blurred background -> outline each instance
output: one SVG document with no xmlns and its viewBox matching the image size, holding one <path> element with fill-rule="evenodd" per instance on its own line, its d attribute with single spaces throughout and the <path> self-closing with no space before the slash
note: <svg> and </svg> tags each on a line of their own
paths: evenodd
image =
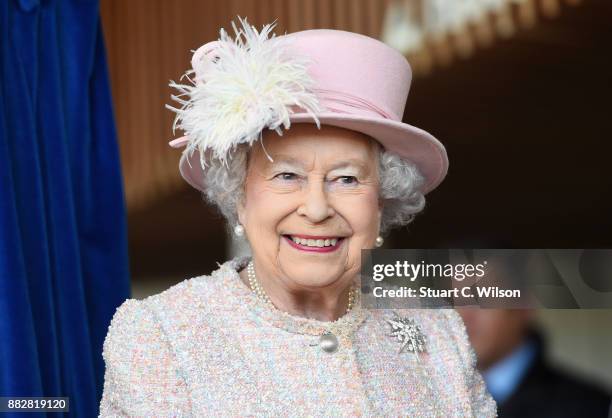
<svg viewBox="0 0 612 418">
<path fill-rule="evenodd" d="M 612 90 L 612 2 L 605 0 L 520 0 L 461 1 L 447 0 L 227 0 L 223 1 L 101 0 L 100 4 L 118 132 L 128 211 L 129 249 L 133 296 L 139 298 L 159 292 L 189 277 L 206 274 L 231 256 L 233 247 L 221 217 L 181 180 L 177 169 L 180 152 L 171 148 L 173 114 L 163 107 L 170 102 L 169 80 L 176 80 L 188 69 L 192 51 L 217 37 L 221 26 L 232 33 L 230 22 L 239 14 L 258 27 L 277 19 L 276 34 L 314 28 L 333 28 L 357 32 L 378 38 L 404 53 L 413 67 L 414 79 L 403 120 L 432 132 L 447 147 L 450 163 L 449 177 L 428 198 L 427 207 L 408 228 L 393 232 L 386 242 L 388 248 L 486 247 L 491 248 L 612 248 L 611 104 Z M 612 389 L 612 310 L 548 310 L 536 312 L 534 320 L 546 333 L 551 361 L 590 381 Z"/>
</svg>

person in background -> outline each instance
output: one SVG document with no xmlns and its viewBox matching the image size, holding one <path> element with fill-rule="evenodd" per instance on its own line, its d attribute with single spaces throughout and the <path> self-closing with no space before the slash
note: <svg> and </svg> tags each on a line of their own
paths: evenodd
<svg viewBox="0 0 612 418">
<path fill-rule="evenodd" d="M 461 308 L 457 309 L 464 320 L 469 337 L 477 356 L 477 367 L 482 373 L 489 391 L 498 404 L 498 414 L 500 418 L 509 418 L 518 417 L 525 418 L 536 417 L 540 418 L 599 417 L 606 418 L 610 416 L 611 400 L 610 394 L 593 384 L 582 380 L 551 365 L 546 359 L 546 347 L 542 332 L 534 325 L 532 309 L 485 309 Z"/>
</svg>

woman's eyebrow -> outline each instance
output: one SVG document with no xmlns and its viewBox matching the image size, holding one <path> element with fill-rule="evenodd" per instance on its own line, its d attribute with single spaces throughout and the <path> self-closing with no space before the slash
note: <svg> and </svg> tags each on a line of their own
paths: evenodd
<svg viewBox="0 0 612 418">
<path fill-rule="evenodd" d="M 273 162 L 270 163 L 270 169 L 277 169 L 280 167 L 288 167 L 292 168 L 296 167 L 299 168 L 304 169 L 304 164 L 296 158 L 288 156 L 281 155 L 273 156 Z"/>
<path fill-rule="evenodd" d="M 362 171 L 363 172 L 368 172 L 368 166 L 362 161 L 358 159 L 349 159 L 347 160 L 343 160 L 336 163 L 331 166 L 331 170 L 333 170 L 341 168 L 351 167 L 355 167 Z"/>
<path fill-rule="evenodd" d="M 304 163 L 298 159 L 294 157 L 285 155 L 278 155 L 273 157 L 273 161 L 270 166 L 270 167 L 275 169 L 281 167 L 289 166 L 290 167 L 296 167 L 302 169 L 306 168 L 305 167 Z M 366 163 L 359 159 L 352 158 L 350 159 L 344 159 L 336 162 L 331 165 L 329 169 L 330 171 L 333 170 L 350 167 L 354 167 L 358 168 L 361 172 L 369 172 L 368 167 Z"/>
</svg>

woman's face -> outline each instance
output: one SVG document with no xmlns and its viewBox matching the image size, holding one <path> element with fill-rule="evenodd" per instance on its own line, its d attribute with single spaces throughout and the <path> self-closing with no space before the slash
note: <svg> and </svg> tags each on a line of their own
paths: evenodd
<svg viewBox="0 0 612 418">
<path fill-rule="evenodd" d="M 378 149 L 370 138 L 354 131 L 323 125 L 320 130 L 313 124 L 295 124 L 281 137 L 271 130 L 264 133 L 263 146 L 274 161 L 269 160 L 259 142 L 251 150 L 245 185 L 245 200 L 238 208 L 239 217 L 251 245 L 258 274 L 283 282 L 284 287 L 296 290 L 308 288 L 334 287 L 343 288 L 360 270 L 361 248 L 372 248 L 379 231 L 381 212 L 379 205 L 378 162 Z"/>
</svg>

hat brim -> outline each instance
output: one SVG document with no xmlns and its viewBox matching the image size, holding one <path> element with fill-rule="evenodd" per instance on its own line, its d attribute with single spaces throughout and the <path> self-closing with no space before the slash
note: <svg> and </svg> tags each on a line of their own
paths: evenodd
<svg viewBox="0 0 612 418">
<path fill-rule="evenodd" d="M 326 125 L 340 127 L 356 131 L 368 135 L 383 145 L 385 149 L 416 164 L 425 180 L 421 190 L 425 194 L 433 190 L 442 182 L 448 170 L 448 158 L 444 146 L 433 136 L 424 130 L 408 124 L 388 119 L 365 117 L 361 115 L 341 114 L 333 112 L 317 113 L 321 125 Z M 184 154 L 180 161 L 180 171 L 183 178 L 193 187 L 202 191 L 206 190 L 203 184 L 204 173 L 200 163 L 198 151 L 194 151 L 190 157 Z M 311 115 L 304 113 L 290 115 L 290 123 L 315 123 Z M 172 141 L 171 146 L 178 147 L 186 143 L 186 139 Z"/>
</svg>

